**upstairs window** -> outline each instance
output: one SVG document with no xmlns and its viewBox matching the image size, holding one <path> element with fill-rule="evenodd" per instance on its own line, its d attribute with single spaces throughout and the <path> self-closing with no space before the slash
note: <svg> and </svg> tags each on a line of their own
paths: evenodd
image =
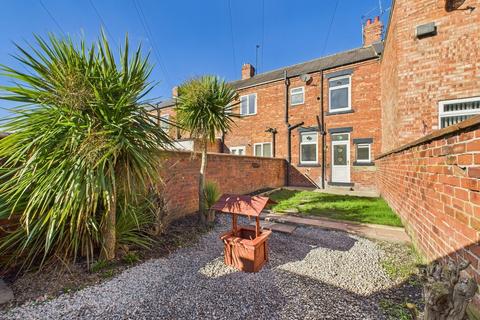
<svg viewBox="0 0 480 320">
<path fill-rule="evenodd" d="M 461 99 L 447 101 L 443 101 L 439 103 L 439 125 L 440 129 L 456 124 L 469 118 L 475 115 L 480 114 L 480 97 L 473 98 Z"/>
<path fill-rule="evenodd" d="M 346 111 L 351 109 L 351 76 L 341 76 L 329 80 L 329 111 L 332 112 Z"/>
<path fill-rule="evenodd" d="M 160 124 L 159 122 L 160 127 L 163 131 L 168 132 L 170 127 L 169 119 L 169 115 L 167 114 L 165 115 L 161 115 L 160 118 Z"/>
<path fill-rule="evenodd" d="M 303 132 L 300 136 L 300 164 L 317 164 L 318 161 L 317 156 L 318 152 L 317 151 L 317 145 L 318 139 L 317 132 Z"/>
<path fill-rule="evenodd" d="M 256 104 L 257 102 L 257 96 L 254 92 L 254 94 L 245 95 L 240 97 L 240 115 L 244 116 L 256 114 L 257 110 Z"/>
<path fill-rule="evenodd" d="M 267 143 L 258 143 L 254 144 L 254 156 L 263 157 L 272 157 L 272 146 L 270 142 L 265 142 Z"/>
<path fill-rule="evenodd" d="M 292 106 L 297 105 L 303 104 L 304 102 L 304 87 L 299 87 L 295 88 L 292 88 L 290 91 L 291 103 L 290 103 Z"/>
</svg>

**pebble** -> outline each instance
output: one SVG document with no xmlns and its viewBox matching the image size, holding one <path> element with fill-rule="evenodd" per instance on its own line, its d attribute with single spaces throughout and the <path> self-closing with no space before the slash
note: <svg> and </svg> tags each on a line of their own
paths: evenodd
<svg viewBox="0 0 480 320">
<path fill-rule="evenodd" d="M 270 260 L 259 273 L 244 273 L 223 264 L 223 245 L 218 235 L 230 226 L 230 220 L 223 218 L 214 229 L 205 235 L 193 246 L 179 249 L 167 257 L 147 261 L 129 269 L 109 281 L 41 303 L 28 303 L 0 314 L 0 319 L 228 319 L 378 319 L 385 319 L 377 301 L 379 292 L 386 291 L 395 286 L 382 269 L 381 262 L 384 252 L 373 241 L 341 232 L 303 227 L 299 227 L 290 235 L 274 233 L 269 241 Z"/>
</svg>

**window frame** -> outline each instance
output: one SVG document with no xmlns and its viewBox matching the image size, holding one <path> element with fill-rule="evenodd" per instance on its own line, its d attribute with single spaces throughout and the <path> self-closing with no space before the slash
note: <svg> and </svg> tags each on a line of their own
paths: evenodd
<svg viewBox="0 0 480 320">
<path fill-rule="evenodd" d="M 318 164 L 318 132 L 316 131 L 305 131 L 300 133 L 299 155 L 299 163 L 302 165 L 313 165 Z M 302 159 L 302 146 L 305 145 L 313 145 L 311 144 L 315 145 L 316 152 L 315 153 L 315 161 L 306 161 Z M 315 134 L 315 142 L 302 142 L 302 136 L 308 134 Z"/>
<path fill-rule="evenodd" d="M 234 146 L 236 147 L 231 147 L 229 148 L 230 152 L 230 154 L 240 156 L 245 156 L 246 154 L 246 146 Z M 243 150 L 243 154 L 242 155 L 238 154 L 236 154 L 232 153 L 233 150 L 237 150 L 238 153 L 238 150 Z"/>
<path fill-rule="evenodd" d="M 240 108 L 239 113 L 241 117 L 257 115 L 257 93 L 251 93 L 249 94 L 243 95 L 239 97 L 240 101 L 240 105 L 239 106 Z M 255 96 L 255 108 L 254 113 L 248 113 L 250 108 L 250 103 L 249 96 L 250 96 L 253 95 Z M 242 114 L 242 98 L 243 98 L 246 97 L 247 105 L 247 112 L 246 114 Z"/>
<path fill-rule="evenodd" d="M 290 89 L 290 105 L 293 106 L 300 105 L 305 103 L 305 87 L 303 86 L 299 86 L 301 87 L 295 87 Z M 301 89 L 302 101 L 297 103 L 293 103 L 292 100 L 292 96 L 295 94 L 291 92 L 295 91 L 293 90 L 299 90 L 297 89 Z M 294 93 L 296 94 L 300 94 L 301 93 Z"/>
<path fill-rule="evenodd" d="M 357 163 L 371 163 L 372 161 L 372 144 L 370 143 L 360 143 L 355 145 L 355 159 Z M 361 147 L 366 147 L 364 146 L 368 147 L 368 159 L 359 159 L 358 156 L 358 148 Z"/>
<path fill-rule="evenodd" d="M 270 146 L 270 156 L 268 156 L 269 157 L 271 158 L 272 156 L 272 151 L 273 153 L 272 146 L 272 142 L 260 142 L 258 143 L 254 143 L 253 146 L 253 155 L 257 157 L 267 157 L 267 156 L 264 156 L 264 145 L 269 144 Z M 256 155 L 256 146 L 259 145 L 261 146 L 261 155 Z"/>
<path fill-rule="evenodd" d="M 479 115 L 480 113 L 480 109 L 475 110 L 463 111 L 453 111 L 447 112 L 443 111 L 445 106 L 445 105 L 458 103 L 462 103 L 480 101 L 480 96 L 475 96 L 477 97 L 473 97 L 457 99 L 438 101 L 438 129 L 442 129 L 447 127 L 442 127 L 442 118 L 444 117 L 457 116 L 472 116 Z"/>
<path fill-rule="evenodd" d="M 333 77 L 328 79 L 329 92 L 329 112 L 332 113 L 348 111 L 352 110 L 351 96 L 352 86 L 352 76 L 350 75 L 341 75 L 343 76 Z M 348 88 L 348 106 L 343 108 L 339 108 L 333 109 L 331 107 L 331 100 L 332 96 L 331 92 L 334 90 L 342 89 L 344 88 Z M 349 79 L 349 83 L 345 85 L 336 86 L 332 88 L 330 85 L 331 80 L 332 81 L 338 80 L 346 78 L 348 78 Z"/>
<path fill-rule="evenodd" d="M 159 120 L 159 126 L 163 131 L 168 133 L 170 129 L 170 125 L 169 121 L 170 117 L 170 114 L 162 114 L 164 115 L 160 115 Z M 161 126 L 163 125 L 166 125 L 166 127 Z M 167 121 L 162 121 L 165 120 Z"/>
</svg>

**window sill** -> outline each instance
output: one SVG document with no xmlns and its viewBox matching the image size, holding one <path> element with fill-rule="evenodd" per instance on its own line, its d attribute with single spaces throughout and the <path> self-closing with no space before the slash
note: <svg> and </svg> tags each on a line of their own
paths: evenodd
<svg viewBox="0 0 480 320">
<path fill-rule="evenodd" d="M 302 163 L 300 163 L 295 166 L 300 167 L 321 167 L 321 164 L 316 163 L 308 164 Z"/>
<path fill-rule="evenodd" d="M 254 116 L 258 114 L 256 113 L 252 114 L 241 114 L 240 116 L 241 118 L 246 117 Z"/>
<path fill-rule="evenodd" d="M 291 102 L 290 107 L 294 107 L 304 105 L 305 104 L 303 101 L 302 103 L 299 103 L 293 104 Z"/>
<path fill-rule="evenodd" d="M 325 114 L 328 116 L 332 115 L 336 115 L 345 114 L 354 113 L 354 110 L 352 109 L 348 109 L 350 110 L 334 111 L 330 111 Z"/>
<path fill-rule="evenodd" d="M 353 166 L 375 166 L 375 163 L 373 162 L 355 162 L 354 161 Z"/>
</svg>

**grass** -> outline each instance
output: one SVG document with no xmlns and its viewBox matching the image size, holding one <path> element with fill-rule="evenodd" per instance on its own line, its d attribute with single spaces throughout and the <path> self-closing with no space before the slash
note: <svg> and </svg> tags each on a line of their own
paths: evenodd
<svg viewBox="0 0 480 320">
<path fill-rule="evenodd" d="M 305 215 L 325 217 L 338 220 L 344 220 L 365 223 L 377 224 L 391 226 L 401 227 L 402 223 L 398 217 L 383 199 L 379 198 L 359 197 L 347 195 L 340 195 L 308 191 L 296 191 L 283 189 L 270 194 L 270 198 L 279 204 L 270 206 L 272 210 L 278 213 L 293 212 L 301 215 Z"/>
<path fill-rule="evenodd" d="M 384 299 L 379 302 L 380 307 L 384 312 L 389 320 L 412 320 L 416 318 L 413 315 L 414 311 L 408 307 L 410 306 L 414 306 L 410 303 L 397 303 L 386 299 Z"/>
</svg>

